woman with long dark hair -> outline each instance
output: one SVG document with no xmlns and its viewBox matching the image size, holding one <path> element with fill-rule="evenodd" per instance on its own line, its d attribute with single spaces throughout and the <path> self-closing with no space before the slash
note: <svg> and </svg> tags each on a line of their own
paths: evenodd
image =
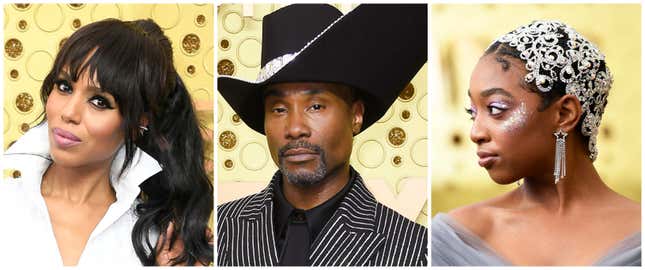
<svg viewBox="0 0 645 270">
<path fill-rule="evenodd" d="M 203 144 L 200 127 L 188 91 L 174 67 L 171 43 L 157 24 L 150 20 L 124 21 L 108 19 L 86 25 L 77 31 L 64 43 L 41 87 L 41 98 L 45 108 L 43 122 L 32 129 L 7 150 L 3 159 L 3 167 L 21 171 L 19 178 L 0 183 L 0 213 L 3 217 L 0 227 L 2 264 L 20 263 L 77 265 L 102 264 L 210 264 L 213 259 L 213 247 L 208 238 L 208 222 L 213 208 L 213 189 L 204 167 Z"/>
</svg>

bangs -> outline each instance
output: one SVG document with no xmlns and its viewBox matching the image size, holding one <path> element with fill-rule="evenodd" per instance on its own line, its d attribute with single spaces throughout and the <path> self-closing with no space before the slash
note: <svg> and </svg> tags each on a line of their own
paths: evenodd
<svg viewBox="0 0 645 270">
<path fill-rule="evenodd" d="M 64 43 L 55 61 L 52 69 L 43 84 L 42 97 L 44 102 L 51 91 L 54 82 L 62 71 L 68 71 L 72 81 L 77 81 L 83 73 L 88 72 L 91 84 L 99 83 L 101 91 L 111 94 L 119 106 L 121 115 L 127 116 L 128 112 L 147 111 L 144 100 L 146 92 L 155 88 L 157 93 L 166 79 L 164 75 L 167 71 L 165 65 L 159 65 L 159 60 L 164 58 L 163 53 L 158 49 L 150 49 L 156 47 L 153 41 L 140 34 L 127 22 L 109 19 L 90 24 L 78 30 Z M 157 74 L 156 78 L 151 74 Z"/>
</svg>

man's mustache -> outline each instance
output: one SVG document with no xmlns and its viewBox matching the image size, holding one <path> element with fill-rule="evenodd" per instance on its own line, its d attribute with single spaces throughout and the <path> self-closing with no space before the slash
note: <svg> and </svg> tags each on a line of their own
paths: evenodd
<svg viewBox="0 0 645 270">
<path fill-rule="evenodd" d="M 298 148 L 302 148 L 310 150 L 316 153 L 317 155 L 325 151 L 319 146 L 308 142 L 303 140 L 298 140 L 300 141 L 294 141 L 290 142 L 279 149 L 278 156 L 280 157 L 284 157 L 285 153 L 289 150 Z"/>
</svg>

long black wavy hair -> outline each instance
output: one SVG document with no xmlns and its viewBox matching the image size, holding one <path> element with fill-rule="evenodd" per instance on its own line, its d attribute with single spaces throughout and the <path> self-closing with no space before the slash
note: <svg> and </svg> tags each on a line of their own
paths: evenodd
<svg viewBox="0 0 645 270">
<path fill-rule="evenodd" d="M 210 215 L 213 209 L 213 187 L 204 168 L 204 143 L 201 136 L 202 128 L 197 119 L 189 93 L 174 67 L 172 45 L 159 26 L 152 20 L 121 21 L 114 19 L 107 19 L 86 25 L 75 32 L 62 45 L 52 68 L 44 80 L 41 89 L 41 99 L 44 105 L 61 71 L 65 68 L 75 82 L 85 71 L 116 99 L 124 123 L 123 128 L 126 159 L 120 171 L 121 175 L 132 162 L 136 146 L 156 159 L 164 169 L 140 185 L 142 192 L 139 197 L 140 203 L 135 207 L 138 218 L 131 235 L 136 253 L 143 265 L 155 265 L 156 247 L 148 236 L 161 234 L 161 246 L 169 240 L 172 247 L 178 237 L 183 240 L 184 248 L 182 253 L 173 260 L 173 264 L 184 263 L 192 265 L 198 262 L 207 265 L 213 261 L 213 248 L 206 236 Z M 165 233 L 171 221 L 174 225 L 174 235 L 168 240 Z M 146 119 L 148 131 L 139 134 L 141 119 Z"/>
</svg>

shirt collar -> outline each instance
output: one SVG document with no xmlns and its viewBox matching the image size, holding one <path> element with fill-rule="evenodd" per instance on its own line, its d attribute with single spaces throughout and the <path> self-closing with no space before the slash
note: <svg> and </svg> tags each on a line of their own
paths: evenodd
<svg viewBox="0 0 645 270">
<path fill-rule="evenodd" d="M 39 190 L 42 179 L 42 175 L 52 162 L 50 154 L 50 150 L 48 130 L 48 124 L 45 122 L 32 128 L 13 144 L 4 154 L 2 161 L 2 165 L 3 169 L 16 169 L 21 171 L 22 178 L 29 179 L 39 179 L 31 183 L 24 183 Z M 117 201 L 125 200 L 132 201 L 137 197 L 140 192 L 139 185 L 147 179 L 161 171 L 162 169 L 159 163 L 152 157 L 137 147 L 131 163 L 120 177 L 119 174 L 125 160 L 125 147 L 121 146 L 112 163 L 110 174 L 110 181 L 116 193 Z"/>
<path fill-rule="evenodd" d="M 289 217 L 293 211 L 300 211 L 304 212 L 307 220 L 307 225 L 310 232 L 311 243 L 314 240 L 334 213 L 342 200 L 352 187 L 355 179 L 356 173 L 353 169 L 350 169 L 350 173 L 349 180 L 345 187 L 331 198 L 325 202 L 309 210 L 302 210 L 294 208 L 286 199 L 282 191 L 282 183 L 283 179 L 282 174 L 279 170 L 274 177 L 276 187 L 274 190 L 275 194 L 274 199 L 274 232 L 280 232 L 285 229 L 289 221 Z"/>
</svg>

